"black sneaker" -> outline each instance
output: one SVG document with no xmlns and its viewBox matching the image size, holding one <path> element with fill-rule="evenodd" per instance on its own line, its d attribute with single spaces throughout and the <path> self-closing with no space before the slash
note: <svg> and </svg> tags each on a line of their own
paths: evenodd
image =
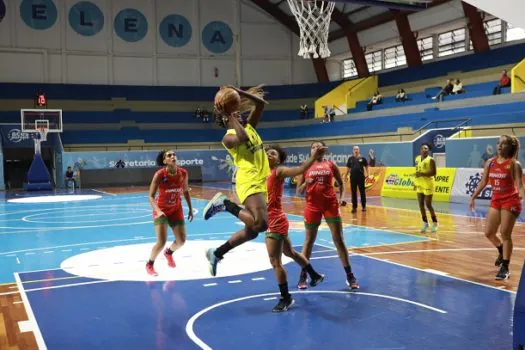
<svg viewBox="0 0 525 350">
<path fill-rule="evenodd" d="M 356 207 L 355 209 L 354 207 L 351 211 L 351 213 L 356 213 L 357 211 Z"/>
<path fill-rule="evenodd" d="M 347 276 L 347 280 L 346 282 L 350 289 L 355 290 L 359 289 L 359 285 L 355 277 L 352 272 L 352 274 L 348 275 Z"/>
<path fill-rule="evenodd" d="M 295 302 L 291 295 L 290 294 L 288 298 L 281 297 L 278 303 L 272 310 L 272 312 L 283 312 L 288 311 L 288 310 Z"/>
<path fill-rule="evenodd" d="M 498 267 L 503 263 L 503 258 L 502 254 L 499 254 L 498 257 L 495 262 L 495 266 L 499 266 Z"/>
<path fill-rule="evenodd" d="M 299 289 L 307 289 L 307 276 L 306 272 L 302 271 L 301 272 L 299 280 L 297 287 Z"/>
<path fill-rule="evenodd" d="M 502 263 L 500 266 L 499 272 L 498 272 L 496 276 L 496 280 L 505 280 L 509 278 L 510 274 L 510 272 L 508 266 Z"/>
<path fill-rule="evenodd" d="M 320 274 L 313 278 L 313 280 L 311 276 L 310 286 L 314 287 L 323 282 L 325 278 L 325 275 Z"/>
</svg>

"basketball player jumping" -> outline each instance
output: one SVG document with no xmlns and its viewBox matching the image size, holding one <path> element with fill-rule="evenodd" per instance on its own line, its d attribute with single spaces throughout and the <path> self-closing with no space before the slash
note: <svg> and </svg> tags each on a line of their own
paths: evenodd
<svg viewBox="0 0 525 350">
<path fill-rule="evenodd" d="M 496 280 L 506 280 L 510 275 L 509 266 L 513 248 L 512 235 L 513 228 L 522 208 L 521 201 L 525 195 L 522 178 L 522 169 L 520 164 L 515 160 L 519 150 L 519 140 L 514 136 L 503 135 L 499 138 L 497 146 L 497 156 L 490 159 L 485 163 L 483 176 L 477 188 L 471 198 L 469 205 L 470 209 L 474 211 L 475 205 L 475 200 L 481 191 L 485 188 L 489 182 L 492 187 L 492 196 L 489 210 L 487 216 L 485 230 L 485 236 L 498 249 L 498 256 L 495 262 L 495 266 L 499 266 L 499 270 L 496 276 Z M 502 240 L 496 236 L 499 227 Z"/>
<path fill-rule="evenodd" d="M 224 87 L 220 89 L 215 98 L 215 119 L 220 126 L 226 127 L 227 131 L 223 138 L 222 143 L 232 157 L 237 168 L 236 181 L 236 192 L 240 202 L 244 205 L 245 209 L 230 200 L 220 192 L 216 194 L 204 209 L 203 216 L 206 221 L 221 211 L 227 211 L 244 222 L 245 227 L 236 233 L 226 242 L 216 249 L 208 249 L 206 253 L 211 274 L 216 277 L 217 271 L 217 265 L 224 255 L 234 248 L 257 237 L 258 233 L 266 231 L 268 227 L 266 178 L 270 175 L 270 170 L 267 156 L 263 148 L 263 141 L 255 129 L 267 102 L 263 99 L 264 93 L 260 86 L 245 91 L 232 87 Z M 241 114 L 250 111 L 247 121 L 243 121 Z"/>
<path fill-rule="evenodd" d="M 159 153 L 156 160 L 158 165 L 164 167 L 156 172 L 151 182 L 149 192 L 149 200 L 153 210 L 153 215 L 157 241 L 153 247 L 151 253 L 150 258 L 146 265 L 146 270 L 149 275 L 156 276 L 158 275 L 154 268 L 155 259 L 164 247 L 167 240 L 167 228 L 168 224 L 172 228 L 175 238 L 172 244 L 164 250 L 164 255 L 168 263 L 168 267 L 175 267 L 175 262 L 172 253 L 184 245 L 186 238 L 184 215 L 181 200 L 181 193 L 183 193 L 188 207 L 188 219 L 191 223 L 193 219 L 193 215 L 191 199 L 189 192 L 188 179 L 187 171 L 176 164 L 177 159 L 174 150 L 166 150 Z M 159 192 L 157 197 L 155 198 L 157 190 Z"/>
</svg>

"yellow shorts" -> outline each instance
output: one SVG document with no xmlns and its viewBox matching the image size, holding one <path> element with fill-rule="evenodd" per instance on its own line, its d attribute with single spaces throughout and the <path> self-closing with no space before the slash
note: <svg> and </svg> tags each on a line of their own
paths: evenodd
<svg viewBox="0 0 525 350">
<path fill-rule="evenodd" d="M 421 193 L 425 195 L 426 196 L 435 194 L 434 193 L 434 189 L 433 187 L 431 188 L 420 186 L 416 186 L 415 189 L 417 193 Z"/>
<path fill-rule="evenodd" d="M 266 181 L 257 183 L 255 182 L 249 182 L 242 184 L 236 183 L 236 193 L 242 205 L 244 201 L 250 196 L 257 193 L 263 193 L 267 202 L 267 186 Z"/>
</svg>

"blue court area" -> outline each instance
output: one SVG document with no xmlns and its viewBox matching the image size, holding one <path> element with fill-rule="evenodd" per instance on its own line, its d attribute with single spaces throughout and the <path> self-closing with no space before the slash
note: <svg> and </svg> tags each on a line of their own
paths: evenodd
<svg viewBox="0 0 525 350">
<path fill-rule="evenodd" d="M 144 266 L 155 238 L 146 194 L 112 195 L 87 191 L 86 195 L 101 196 L 96 199 L 55 203 L 2 203 L 0 214 L 0 277 L 2 282 L 17 282 L 38 342 L 50 349 L 199 349 L 295 348 L 310 349 L 339 347 L 361 349 L 431 349 L 510 348 L 512 312 L 515 294 L 359 255 L 352 256 L 353 269 L 361 284 L 359 292 L 348 292 L 344 273 L 336 253 L 327 227 L 321 227 L 312 259 L 314 267 L 327 276 L 324 283 L 303 293 L 295 290 L 300 268 L 288 259 L 284 259 L 289 275 L 289 284 L 297 302 L 288 313 L 274 314 L 270 312 L 278 297 L 276 282 L 268 260 L 262 236 L 230 252 L 219 265 L 217 278 L 210 278 L 203 249 L 218 246 L 242 225 L 224 212 L 206 222 L 201 219 L 205 200 L 193 199 L 196 215 L 193 223 L 187 224 L 188 240 L 185 246 L 175 254 L 176 269 L 169 269 L 161 256 L 155 266 L 160 275 L 156 278 L 146 275 Z M 345 239 L 348 245 L 359 247 L 423 241 L 429 238 L 384 230 L 371 229 L 346 224 Z M 290 215 L 292 243 L 298 247 L 303 241 L 302 217 Z"/>
</svg>

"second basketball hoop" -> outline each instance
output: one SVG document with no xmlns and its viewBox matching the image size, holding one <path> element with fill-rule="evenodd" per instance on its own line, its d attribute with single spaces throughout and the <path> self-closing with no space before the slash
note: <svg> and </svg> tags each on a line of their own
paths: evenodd
<svg viewBox="0 0 525 350">
<path fill-rule="evenodd" d="M 298 55 L 306 59 L 311 58 L 324 58 L 329 57 L 331 53 L 328 47 L 328 39 L 331 16 L 335 6 L 335 2 L 331 2 L 318 0 L 287 0 L 290 8 L 298 24 L 300 31 L 300 46 Z"/>
</svg>

